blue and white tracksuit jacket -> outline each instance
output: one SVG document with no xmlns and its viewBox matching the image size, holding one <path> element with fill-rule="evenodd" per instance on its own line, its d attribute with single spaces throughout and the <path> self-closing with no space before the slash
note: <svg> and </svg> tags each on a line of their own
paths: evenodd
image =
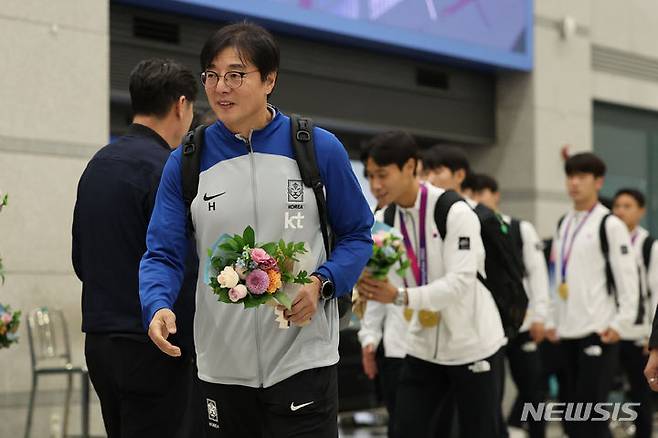
<svg viewBox="0 0 658 438">
<path fill-rule="evenodd" d="M 304 242 L 309 252 L 302 257 L 298 267 L 310 273 L 316 271 L 332 280 L 338 296 L 349 293 L 369 258 L 372 250 L 371 229 L 373 217 L 352 169 L 345 149 L 334 135 L 317 127 L 314 131 L 316 157 L 326 192 L 330 226 L 337 240 L 330 259 L 326 260 L 315 196 L 311 189 L 303 186 L 291 143 L 291 119 L 276 110 L 273 120 L 261 130 L 253 130 L 248 140 L 232 133 L 219 121 L 207 128 L 202 151 L 198 193 L 191 206 L 200 269 L 197 282 L 194 331 L 199 377 L 206 382 L 254 387 L 269 387 L 303 370 L 332 365 L 338 362 L 338 313 L 336 300 L 321 301 L 317 313 L 308 326 L 279 329 L 271 306 L 245 310 L 242 305 L 220 303 L 204 281 L 205 267 L 208 261 L 208 250 L 222 234 L 241 234 L 248 224 L 255 229 L 257 242 L 279 241 Z M 157 310 L 173 307 L 183 278 L 186 249 L 186 210 L 182 194 L 181 165 L 181 147 L 171 154 L 164 169 L 147 235 L 147 250 L 140 264 L 140 296 L 144 321 L 147 325 Z"/>
</svg>

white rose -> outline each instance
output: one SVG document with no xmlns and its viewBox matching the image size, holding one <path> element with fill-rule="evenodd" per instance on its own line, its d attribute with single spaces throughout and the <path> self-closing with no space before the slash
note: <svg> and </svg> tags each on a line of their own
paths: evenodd
<svg viewBox="0 0 658 438">
<path fill-rule="evenodd" d="M 237 286 L 239 282 L 239 277 L 235 269 L 231 266 L 226 266 L 218 276 L 217 279 L 218 282 L 221 287 L 231 289 Z"/>
</svg>

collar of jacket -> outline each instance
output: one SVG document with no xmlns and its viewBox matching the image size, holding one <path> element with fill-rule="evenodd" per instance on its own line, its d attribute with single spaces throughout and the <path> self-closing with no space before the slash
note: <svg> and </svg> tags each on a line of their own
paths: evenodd
<svg viewBox="0 0 658 438">
<path fill-rule="evenodd" d="M 426 185 L 428 187 L 428 191 L 429 191 L 429 187 L 428 183 L 422 182 L 420 182 L 418 188 L 416 199 L 413 205 L 409 207 L 405 208 L 398 205 L 398 207 L 402 212 L 406 214 L 410 214 L 412 212 L 418 212 L 420 209 L 420 201 L 422 192 L 421 187 L 422 185 Z"/>
<path fill-rule="evenodd" d="M 171 152 L 171 149 L 169 145 L 158 133 L 147 126 L 135 123 L 132 123 L 128 129 L 128 135 L 139 136 L 144 136 L 151 137 L 157 141 L 160 145 L 166 149 Z"/>
<path fill-rule="evenodd" d="M 278 109 L 268 104 L 268 106 L 274 110 L 274 116 L 270 122 L 266 126 L 261 129 L 255 130 L 257 129 L 252 130 L 252 144 L 254 138 L 261 139 L 269 137 L 273 134 L 287 122 L 288 118 L 281 113 Z M 225 126 L 221 120 L 215 122 L 218 128 L 217 132 L 218 132 L 222 140 L 237 142 L 242 142 L 236 134 L 232 132 Z"/>
</svg>

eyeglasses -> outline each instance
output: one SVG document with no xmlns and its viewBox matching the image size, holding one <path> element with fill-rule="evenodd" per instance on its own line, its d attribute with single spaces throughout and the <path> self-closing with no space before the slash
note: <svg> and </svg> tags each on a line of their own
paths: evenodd
<svg viewBox="0 0 658 438">
<path fill-rule="evenodd" d="M 244 76 L 251 73 L 257 72 L 259 70 L 255 70 L 250 72 L 230 71 L 226 72 L 223 76 L 224 84 L 228 87 L 232 89 L 239 88 L 243 83 Z M 205 70 L 201 75 L 201 80 L 205 87 L 213 88 L 216 87 L 219 81 L 220 76 L 217 72 L 210 70 Z"/>
</svg>

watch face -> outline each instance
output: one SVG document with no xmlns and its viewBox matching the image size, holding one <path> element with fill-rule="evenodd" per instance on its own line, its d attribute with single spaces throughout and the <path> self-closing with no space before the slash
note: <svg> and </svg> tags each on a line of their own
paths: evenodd
<svg viewBox="0 0 658 438">
<path fill-rule="evenodd" d="M 332 297 L 334 293 L 334 287 L 332 282 L 328 280 L 327 280 L 322 283 L 321 290 L 321 294 L 323 298 L 328 299 Z"/>
</svg>

